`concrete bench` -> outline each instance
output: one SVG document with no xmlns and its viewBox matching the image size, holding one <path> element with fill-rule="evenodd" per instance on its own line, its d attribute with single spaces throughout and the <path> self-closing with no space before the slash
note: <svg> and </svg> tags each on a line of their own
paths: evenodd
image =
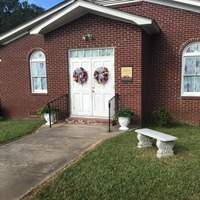
<svg viewBox="0 0 200 200">
<path fill-rule="evenodd" d="M 156 146 L 158 147 L 157 156 L 158 158 L 170 156 L 173 156 L 174 154 L 173 150 L 172 150 L 174 146 L 174 141 L 178 139 L 177 138 L 173 136 L 159 132 L 159 131 L 152 130 L 147 128 L 141 128 L 143 129 L 138 129 L 134 131 L 139 134 L 137 136 L 138 141 L 139 139 L 138 148 L 151 147 L 152 147 L 152 143 L 151 140 L 152 138 L 157 139 Z"/>
</svg>

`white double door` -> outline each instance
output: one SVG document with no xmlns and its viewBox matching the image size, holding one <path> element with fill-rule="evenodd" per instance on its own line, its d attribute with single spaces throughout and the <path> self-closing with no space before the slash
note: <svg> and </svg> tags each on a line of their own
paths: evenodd
<svg viewBox="0 0 200 200">
<path fill-rule="evenodd" d="M 92 57 L 82 58 L 70 58 L 70 87 L 71 107 L 71 116 L 94 117 L 108 118 L 108 102 L 114 95 L 114 56 L 109 56 L 107 57 L 100 57 L 96 58 Z M 93 76 L 94 72 L 98 67 L 105 67 L 109 70 L 108 81 L 104 84 L 100 84 L 96 82 Z M 86 82 L 82 84 L 78 83 L 73 80 L 73 73 L 75 69 L 80 67 L 84 68 L 87 72 L 88 78 Z"/>
</svg>

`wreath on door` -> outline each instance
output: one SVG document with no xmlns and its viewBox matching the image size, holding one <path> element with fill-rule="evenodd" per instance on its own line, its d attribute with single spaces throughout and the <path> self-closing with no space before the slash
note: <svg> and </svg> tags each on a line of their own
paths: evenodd
<svg viewBox="0 0 200 200">
<path fill-rule="evenodd" d="M 81 68 L 76 68 L 78 69 L 74 70 L 73 74 L 73 78 L 75 82 L 82 84 L 86 82 L 88 77 L 87 72 L 84 68 L 80 67 Z"/>
<path fill-rule="evenodd" d="M 96 81 L 100 84 L 105 84 L 108 80 L 109 72 L 107 68 L 105 67 L 101 67 L 97 68 L 94 72 L 94 75 L 93 75 Z"/>
</svg>

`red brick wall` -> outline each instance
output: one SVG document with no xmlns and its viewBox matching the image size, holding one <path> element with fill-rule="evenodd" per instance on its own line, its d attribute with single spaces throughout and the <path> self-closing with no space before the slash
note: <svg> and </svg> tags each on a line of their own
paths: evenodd
<svg viewBox="0 0 200 200">
<path fill-rule="evenodd" d="M 30 76 L 29 65 L 29 57 L 32 51 L 40 49 L 44 50 L 43 38 L 34 36 L 27 35 L 11 43 L 0 48 L 0 56 L 2 60 L 0 63 L 0 96 L 2 105 L 3 113 L 6 117 L 29 117 L 30 112 L 35 111 L 38 107 L 46 102 L 46 95 L 41 95 L 31 94 Z"/>
<path fill-rule="evenodd" d="M 0 55 L 2 59 L 0 63 L 0 96 L 2 100 L 2 104 L 9 117 L 17 116 L 28 117 L 31 110 L 35 111 L 38 107 L 52 99 L 68 92 L 68 57 L 67 53 L 70 48 L 86 48 L 110 46 L 115 48 L 115 92 L 120 94 L 120 107 L 129 106 L 140 116 L 139 121 L 141 121 L 141 116 L 147 113 L 146 118 L 155 109 L 159 107 L 164 107 L 171 111 L 177 121 L 189 123 L 199 124 L 200 120 L 200 97 L 181 97 L 181 71 L 182 51 L 187 44 L 192 41 L 200 41 L 200 14 L 145 2 L 121 5 L 117 6 L 117 8 L 137 15 L 146 16 L 155 20 L 163 31 L 157 35 L 151 36 L 151 44 L 149 44 L 149 40 L 146 34 L 142 36 L 140 27 L 88 14 L 71 23 L 45 35 L 44 43 L 42 38 L 34 36 L 26 36 L 0 48 Z M 31 94 L 28 57 L 32 49 L 43 48 L 47 59 L 47 70 L 48 94 L 42 95 Z M 133 82 L 129 83 L 122 83 L 120 79 L 121 71 L 121 66 L 127 64 L 133 64 Z M 95 39 L 91 41 L 83 41 L 82 36 L 88 33 L 92 34 Z M 148 55 L 151 55 L 151 62 L 147 61 Z M 148 49 L 151 45 L 151 50 L 145 49 L 147 45 Z M 142 86 L 142 72 L 144 77 Z M 142 40 L 146 44 L 141 45 Z"/>
<path fill-rule="evenodd" d="M 55 88 L 51 87 L 52 92 L 57 90 L 57 88 L 62 87 L 65 80 L 68 79 L 68 57 L 67 53 L 70 48 L 83 48 L 106 47 L 115 47 L 115 92 L 120 94 L 119 108 L 124 106 L 132 108 L 140 117 L 139 122 L 141 119 L 141 29 L 136 26 L 100 17 L 90 14 L 87 15 L 78 19 L 73 22 L 50 33 L 46 35 L 45 40 L 49 50 L 47 55 L 48 59 L 48 63 L 49 67 L 53 67 L 61 73 L 55 73 L 51 69 L 51 74 L 50 76 L 55 79 L 55 74 L 56 74 Z M 133 79 L 134 81 L 130 83 L 121 83 L 121 65 L 131 64 L 134 66 L 133 71 L 134 76 Z M 90 34 L 95 38 L 91 41 L 83 41 L 82 36 L 88 33 Z M 60 83 L 59 84 L 56 80 L 59 79 Z M 66 72 L 63 76 L 63 71 Z"/>
<path fill-rule="evenodd" d="M 0 76 L 1 84 L 0 95 L 2 99 L 3 107 L 9 117 L 17 117 L 15 116 L 25 117 L 29 116 L 30 111 L 34 111 L 45 103 L 47 103 L 50 99 L 58 97 L 68 92 L 68 50 L 71 48 L 82 48 L 105 47 L 115 47 L 115 92 L 120 94 L 119 106 L 122 107 L 126 106 L 132 108 L 140 116 L 139 123 L 141 119 L 141 50 L 142 52 L 141 43 L 141 29 L 137 26 L 96 16 L 91 14 L 88 14 L 44 36 L 44 43 L 42 38 L 34 36 L 26 36 L 1 48 L 0 51 L 0 55 L 2 55 L 2 61 L 0 64 Z M 46 56 L 47 66 L 47 74 L 48 94 L 31 94 L 29 71 L 29 55 L 32 49 L 42 48 Z M 122 83 L 120 78 L 121 76 L 121 66 L 128 64 L 133 65 L 133 82 L 129 83 Z M 94 39 L 91 41 L 84 41 L 81 37 L 87 33 L 92 34 Z"/>
<path fill-rule="evenodd" d="M 172 112 L 175 119 L 179 122 L 185 123 L 200 124 L 200 97 L 181 97 L 181 73 L 182 51 L 186 44 L 193 41 L 200 41 L 200 14 L 160 5 L 144 2 L 120 5 L 114 7 L 138 15 L 145 16 L 154 19 L 162 29 L 162 33 L 152 37 L 151 41 L 152 51 L 151 49 L 152 59 L 151 65 L 149 65 L 150 71 L 149 106 L 149 113 L 158 107 L 162 107 L 166 108 Z"/>
</svg>

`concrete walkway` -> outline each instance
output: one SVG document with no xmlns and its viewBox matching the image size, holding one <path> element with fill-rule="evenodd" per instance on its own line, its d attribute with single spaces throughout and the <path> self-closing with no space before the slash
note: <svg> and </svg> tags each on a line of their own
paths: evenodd
<svg viewBox="0 0 200 200">
<path fill-rule="evenodd" d="M 44 125 L 34 134 L 2 146 L 0 146 L 0 200 L 18 200 L 39 184 L 50 177 L 80 155 L 87 150 L 93 145 L 102 140 L 116 135 L 120 133 L 119 131 L 108 133 L 107 131 L 108 127 L 103 126 L 85 125 L 75 125 L 63 123 L 55 125 L 50 129 L 49 127 Z"/>
</svg>

